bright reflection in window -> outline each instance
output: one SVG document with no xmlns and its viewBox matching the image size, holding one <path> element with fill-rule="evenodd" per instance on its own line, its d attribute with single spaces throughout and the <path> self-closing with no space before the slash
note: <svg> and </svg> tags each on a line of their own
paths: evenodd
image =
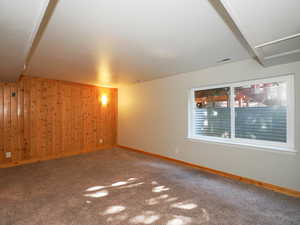
<svg viewBox="0 0 300 225">
<path fill-rule="evenodd" d="M 112 206 L 107 209 L 106 210 L 103 214 L 103 215 L 114 214 L 119 213 L 125 210 L 125 207 L 120 205 L 114 205 L 116 206 Z"/>
<path fill-rule="evenodd" d="M 104 197 L 108 195 L 108 191 L 104 190 L 102 191 L 100 191 L 93 193 L 83 195 L 87 197 L 97 198 Z"/>
<path fill-rule="evenodd" d="M 170 206 L 174 208 L 185 209 L 190 210 L 196 208 L 197 206 L 197 204 L 193 203 L 182 202 L 178 203 L 175 203 Z"/>
<path fill-rule="evenodd" d="M 160 192 L 167 191 L 171 188 L 168 188 L 164 186 L 156 186 L 158 187 L 154 187 L 152 190 L 152 192 Z"/>
<path fill-rule="evenodd" d="M 96 186 L 92 187 L 89 188 L 85 190 L 87 191 L 95 191 L 105 188 L 104 186 Z"/>
<path fill-rule="evenodd" d="M 140 215 L 133 217 L 135 218 L 130 219 L 130 223 L 137 224 L 151 224 L 158 220 L 160 217 L 159 215 L 152 211 L 146 211 L 144 212 Z"/>
</svg>

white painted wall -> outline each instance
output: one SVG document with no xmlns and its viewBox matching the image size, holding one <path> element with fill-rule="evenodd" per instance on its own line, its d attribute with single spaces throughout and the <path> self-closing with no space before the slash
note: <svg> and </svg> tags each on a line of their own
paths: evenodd
<svg viewBox="0 0 300 225">
<path fill-rule="evenodd" d="M 297 154 L 267 151 L 243 147 L 201 142 L 193 142 L 187 139 L 188 121 L 188 88 L 207 85 L 221 84 L 227 82 L 233 82 L 260 78 L 291 73 L 295 73 L 296 121 L 296 147 L 299 152 L 300 148 L 300 100 L 300 62 L 265 68 L 261 67 L 255 60 L 246 60 L 188 73 L 169 77 L 124 87 L 119 88 L 119 134 L 118 143 L 127 146 L 197 164 L 211 168 L 293 189 L 300 190 L 300 153 Z"/>
</svg>

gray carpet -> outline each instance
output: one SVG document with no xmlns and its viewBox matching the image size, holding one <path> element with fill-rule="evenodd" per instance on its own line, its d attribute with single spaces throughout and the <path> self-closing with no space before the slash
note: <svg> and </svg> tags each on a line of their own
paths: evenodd
<svg viewBox="0 0 300 225">
<path fill-rule="evenodd" d="M 114 149 L 67 158 L 4 169 L 0 169 L 0 225 L 16 225 L 98 225 L 131 224 L 178 225 L 207 224 L 214 225 L 300 225 L 300 199 L 290 197 L 250 185 L 241 183 L 167 161 L 149 156 L 124 150 Z"/>
</svg>

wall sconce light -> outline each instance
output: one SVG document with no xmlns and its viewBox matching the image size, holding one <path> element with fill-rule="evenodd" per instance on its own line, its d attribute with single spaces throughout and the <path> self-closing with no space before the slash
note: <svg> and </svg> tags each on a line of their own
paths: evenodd
<svg viewBox="0 0 300 225">
<path fill-rule="evenodd" d="M 105 106 L 106 105 L 108 104 L 108 96 L 106 94 L 102 94 L 101 97 L 100 102 L 101 100 L 101 104 Z"/>
</svg>

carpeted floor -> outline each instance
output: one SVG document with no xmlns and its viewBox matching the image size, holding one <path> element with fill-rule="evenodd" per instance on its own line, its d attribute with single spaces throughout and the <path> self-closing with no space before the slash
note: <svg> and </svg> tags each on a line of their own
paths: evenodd
<svg viewBox="0 0 300 225">
<path fill-rule="evenodd" d="M 10 168 L 0 170 L 0 225 L 7 225 L 111 225 L 118 224 L 122 225 L 131 224 L 176 225 L 208 224 L 213 225 L 300 225 L 300 199 L 290 197 L 207 173 L 164 160 L 141 154 L 119 149 L 112 149 L 84 155 Z"/>
</svg>

